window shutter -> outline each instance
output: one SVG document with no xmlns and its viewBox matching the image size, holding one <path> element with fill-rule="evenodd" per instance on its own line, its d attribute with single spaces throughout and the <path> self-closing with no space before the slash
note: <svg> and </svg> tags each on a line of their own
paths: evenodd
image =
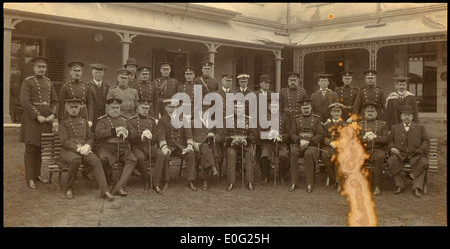
<svg viewBox="0 0 450 249">
<path fill-rule="evenodd" d="M 49 39 L 47 45 L 48 43 L 48 50 L 47 48 L 49 61 L 48 68 L 48 77 L 54 84 L 55 89 L 58 95 L 58 97 L 61 88 L 64 83 L 65 75 L 64 77 L 65 67 L 65 41 L 58 39 Z"/>
</svg>

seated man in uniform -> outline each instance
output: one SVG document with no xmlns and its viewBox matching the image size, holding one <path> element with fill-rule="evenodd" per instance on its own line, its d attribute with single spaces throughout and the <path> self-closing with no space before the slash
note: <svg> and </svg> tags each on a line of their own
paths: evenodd
<svg viewBox="0 0 450 249">
<path fill-rule="evenodd" d="M 291 140 L 290 155 L 291 187 L 289 188 L 289 192 L 295 191 L 298 179 L 298 168 L 299 164 L 298 159 L 300 156 L 304 156 L 305 171 L 307 188 L 308 193 L 312 192 L 313 188 L 312 187 L 314 176 L 314 172 L 315 163 L 319 156 L 320 152 L 316 146 L 317 146 L 323 137 L 323 126 L 321 122 L 321 117 L 312 113 L 311 99 L 305 99 L 300 101 L 301 105 L 301 115 L 294 116 L 294 119 L 291 124 L 291 129 L 290 136 Z"/>
<path fill-rule="evenodd" d="M 195 184 L 196 175 L 195 160 L 195 156 L 193 146 L 193 142 L 192 129 L 183 127 L 175 128 L 172 124 L 175 120 L 176 115 L 175 110 L 178 105 L 175 104 L 176 100 L 169 99 L 164 101 L 166 113 L 161 118 L 157 126 L 157 132 L 161 150 L 167 158 L 165 168 L 166 174 L 163 173 L 163 177 L 164 185 L 163 190 L 167 189 L 168 183 L 168 161 L 171 156 L 181 157 L 184 161 L 187 167 L 187 179 L 189 188 L 193 191 L 197 191 Z"/>
<path fill-rule="evenodd" d="M 156 123 L 155 119 L 152 115 L 151 109 L 152 107 L 152 100 L 144 98 L 146 99 L 138 99 L 138 114 L 128 120 L 129 134 L 129 138 L 133 153 L 137 159 L 137 167 L 144 181 L 144 190 L 148 190 L 151 186 L 150 181 L 150 177 L 147 170 L 151 165 L 145 165 L 145 159 L 152 160 L 148 157 L 151 156 L 156 159 L 155 186 L 155 190 L 158 194 L 162 194 L 159 182 L 160 178 L 161 178 L 164 165 L 164 155 L 161 150 L 155 147 L 153 141 L 155 141 L 157 137 L 156 132 Z"/>
<path fill-rule="evenodd" d="M 93 143 L 93 137 L 87 121 L 84 117 L 79 117 L 80 107 L 83 101 L 79 99 L 65 99 L 65 109 L 69 115 L 62 119 L 59 129 L 59 138 L 62 146 L 61 153 L 61 161 L 68 170 L 67 182 L 65 194 L 69 198 L 73 198 L 72 188 L 77 176 L 78 169 L 82 163 L 92 167 L 95 175 L 95 178 L 100 188 L 100 196 L 105 199 L 112 201 L 114 198 L 109 192 L 103 169 L 99 159 L 91 150 Z"/>
<path fill-rule="evenodd" d="M 418 123 L 411 122 L 414 118 L 414 111 L 412 107 L 408 105 L 400 107 L 402 123 L 392 126 L 388 148 L 392 155 L 389 157 L 388 162 L 391 172 L 394 177 L 395 184 L 397 188 L 394 194 L 398 194 L 402 192 L 404 188 L 404 184 L 402 179 L 404 174 L 403 169 L 404 163 L 410 162 L 412 172 L 406 176 L 413 180 L 413 192 L 416 197 L 420 199 L 425 177 L 425 173 L 429 163 L 427 159 L 427 154 L 430 147 L 430 143 L 428 135 L 424 126 Z"/>
<path fill-rule="evenodd" d="M 243 114 L 245 111 L 244 104 L 239 103 L 235 105 L 235 111 L 234 115 L 225 116 L 224 127 L 219 133 L 219 141 L 224 141 L 226 149 L 227 170 L 228 186 L 227 191 L 231 191 L 235 185 L 236 179 L 236 158 L 238 154 L 237 151 L 241 151 L 245 155 L 241 155 L 245 161 L 245 172 L 241 172 L 241 174 L 245 174 L 248 189 L 252 191 L 254 190 L 253 181 L 254 183 L 254 166 L 252 158 L 252 151 L 251 144 L 255 144 L 256 134 L 256 128 L 251 128 L 253 120 L 248 116 Z M 234 116 L 234 120 L 232 124 L 232 128 L 228 128 L 227 122 L 233 118 Z"/>
<path fill-rule="evenodd" d="M 106 101 L 107 107 L 107 114 L 99 118 L 96 128 L 96 139 L 100 140 L 98 151 L 98 157 L 100 158 L 105 174 L 108 185 L 116 184 L 112 192 L 113 194 L 117 194 L 121 196 L 125 196 L 129 194 L 123 190 L 129 176 L 133 171 L 137 163 L 137 159 L 130 149 L 128 141 L 129 129 L 126 116 L 121 115 L 120 107 L 122 100 L 113 98 Z M 119 162 L 125 163 L 121 178 L 117 183 L 113 182 L 113 169 L 115 170 L 114 174 L 118 174 L 118 169 L 112 168 L 120 163 Z"/>
<path fill-rule="evenodd" d="M 364 112 L 365 116 L 363 120 L 358 123 L 361 128 L 360 137 L 364 144 L 366 152 L 371 156 L 370 160 L 373 173 L 370 178 L 372 183 L 373 181 L 375 186 L 374 195 L 382 194 L 381 193 L 380 185 L 383 167 L 385 159 L 385 146 L 388 144 L 389 138 L 387 126 L 385 122 L 376 119 L 377 115 L 377 104 L 373 102 L 369 102 L 364 105 Z"/>
<path fill-rule="evenodd" d="M 341 187 L 339 183 L 339 180 L 337 168 L 336 169 L 333 156 L 336 152 L 335 150 L 338 145 L 334 142 L 340 137 L 340 130 L 347 124 L 342 118 L 342 114 L 345 107 L 342 103 L 334 103 L 329 105 L 331 119 L 328 119 L 324 125 L 323 142 L 323 150 L 324 150 L 321 154 L 321 158 L 325 165 L 328 171 L 328 175 L 332 183 L 332 188 L 337 188 L 337 193 L 341 193 Z"/>
</svg>

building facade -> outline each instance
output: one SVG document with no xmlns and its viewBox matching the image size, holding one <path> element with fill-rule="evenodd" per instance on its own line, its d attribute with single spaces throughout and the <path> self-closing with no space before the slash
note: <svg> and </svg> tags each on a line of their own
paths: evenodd
<svg viewBox="0 0 450 249">
<path fill-rule="evenodd" d="M 394 90 L 393 76 L 398 73 L 413 76 L 408 89 L 417 95 L 422 116 L 442 116 L 446 111 L 446 93 L 447 51 L 447 5 L 440 3 L 361 3 L 357 4 L 343 3 L 4 3 L 4 123 L 20 122 L 20 105 L 18 99 L 22 80 L 32 74 L 30 59 L 39 55 L 48 56 L 49 60 L 48 77 L 54 82 L 57 90 L 69 79 L 67 63 L 73 60 L 82 60 L 87 65 L 91 63 L 100 63 L 108 66 L 104 80 L 112 86 L 116 84 L 115 69 L 122 66 L 129 57 L 136 58 L 138 64 L 152 66 L 152 79 L 160 76 L 157 62 L 170 60 L 174 65 L 172 76 L 183 82 L 184 78 L 182 69 L 185 65 L 197 68 L 195 76 L 201 76 L 200 63 L 205 60 L 214 61 L 213 76 L 219 79 L 222 73 L 246 73 L 250 75 L 249 87 L 257 90 L 259 75 L 268 73 L 272 80 L 272 90 L 279 90 L 287 85 L 286 73 L 292 71 L 300 72 L 303 86 L 310 95 L 317 87 L 316 73 L 331 72 L 337 85 L 342 84 L 339 74 L 344 70 L 354 70 L 357 87 L 364 85 L 362 72 L 368 69 L 376 69 L 379 74 L 377 83 L 388 93 Z M 82 78 L 85 82 L 91 80 L 91 69 L 85 65 Z"/>
</svg>

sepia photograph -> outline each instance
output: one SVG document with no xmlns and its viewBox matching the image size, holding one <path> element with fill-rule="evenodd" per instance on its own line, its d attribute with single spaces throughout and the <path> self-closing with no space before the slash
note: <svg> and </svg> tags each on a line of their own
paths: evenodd
<svg viewBox="0 0 450 249">
<path fill-rule="evenodd" d="M 253 229 L 245 235 L 207 236 L 208 228 L 415 227 L 447 227 L 447 3 L 388 2 L 347 3 L 309 2 L 219 2 L 167 2 L 75 2 L 70 3 L 8 2 L 3 4 L 4 28 L 3 228 L 65 228 L 72 227 L 207 228 L 172 237 L 176 243 L 208 246 L 226 243 L 271 244 L 276 238 Z"/>
</svg>

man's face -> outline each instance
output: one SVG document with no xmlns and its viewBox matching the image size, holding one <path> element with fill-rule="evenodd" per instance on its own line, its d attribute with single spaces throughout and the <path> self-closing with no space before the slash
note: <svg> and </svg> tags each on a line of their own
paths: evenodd
<svg viewBox="0 0 450 249">
<path fill-rule="evenodd" d="M 240 88 L 245 89 L 247 88 L 248 84 L 248 79 L 240 79 L 239 82 Z"/>
<path fill-rule="evenodd" d="M 351 85 L 352 81 L 352 76 L 344 76 L 343 75 L 342 80 L 345 86 Z"/>
<path fill-rule="evenodd" d="M 111 117 L 115 118 L 120 116 L 120 105 L 118 104 L 111 104 L 107 106 L 108 113 Z"/>
<path fill-rule="evenodd" d="M 288 82 L 289 88 L 291 89 L 295 89 L 299 87 L 299 78 L 295 76 L 291 77 L 289 77 Z"/>
<path fill-rule="evenodd" d="M 104 71 L 102 70 L 93 69 L 92 71 L 92 75 L 95 80 L 98 81 L 102 81 L 104 75 Z"/>
<path fill-rule="evenodd" d="M 337 120 L 341 117 L 342 113 L 342 110 L 339 108 L 334 108 L 330 111 L 331 117 L 332 115 L 333 120 Z"/>
<path fill-rule="evenodd" d="M 327 88 L 329 84 L 329 80 L 326 78 L 320 78 L 318 82 L 319 87 L 322 89 L 323 89 Z"/>
<path fill-rule="evenodd" d="M 185 72 L 185 78 L 187 82 L 192 82 L 194 80 L 195 76 L 196 75 L 192 72 Z"/>
<path fill-rule="evenodd" d="M 376 108 L 372 106 L 369 106 L 365 108 L 365 118 L 368 120 L 374 120 L 377 116 L 377 112 Z"/>
<path fill-rule="evenodd" d="M 137 65 L 127 65 L 125 68 L 129 70 L 131 72 L 132 72 L 133 75 L 136 74 L 137 67 L 135 66 Z"/>
<path fill-rule="evenodd" d="M 266 91 L 269 90 L 270 86 L 269 82 L 264 81 L 260 82 L 261 91 L 262 90 Z"/>
<path fill-rule="evenodd" d="M 232 79 L 227 77 L 223 77 L 225 78 L 222 78 L 222 85 L 223 87 L 228 89 L 231 88 L 232 83 Z"/>
<path fill-rule="evenodd" d="M 407 82 L 405 81 L 401 81 L 397 82 L 397 88 L 399 92 L 405 92 L 407 88 Z"/>
<path fill-rule="evenodd" d="M 401 113 L 401 117 L 400 117 L 403 122 L 404 123 L 408 124 L 411 123 L 411 122 L 413 118 L 413 114 Z"/>
<path fill-rule="evenodd" d="M 307 104 L 309 105 L 303 105 L 301 106 L 301 110 L 302 114 L 307 116 L 311 114 L 312 109 L 311 104 Z"/>
<path fill-rule="evenodd" d="M 150 73 L 147 71 L 143 71 L 139 73 L 139 79 L 143 81 L 148 81 L 150 76 Z"/>
<path fill-rule="evenodd" d="M 165 110 L 166 108 L 166 112 L 170 115 L 172 115 L 172 114 L 175 110 L 177 107 L 175 106 L 170 105 L 166 105 Z"/>
<path fill-rule="evenodd" d="M 145 117 L 147 116 L 150 109 L 150 106 L 148 105 L 142 105 L 144 104 L 138 106 L 138 113 L 143 116 Z"/>
<path fill-rule="evenodd" d="M 35 64 L 34 62 L 33 70 L 35 74 L 35 75 L 40 76 L 45 76 L 45 75 L 47 68 L 47 64 L 42 62 L 36 62 Z"/>
<path fill-rule="evenodd" d="M 82 75 L 82 68 L 80 67 L 75 66 L 73 67 L 69 70 L 69 74 L 71 75 L 72 79 L 76 80 L 80 80 Z"/>
<path fill-rule="evenodd" d="M 366 76 L 365 79 L 365 81 L 368 86 L 372 86 L 375 85 L 376 81 L 376 76 Z"/>
<path fill-rule="evenodd" d="M 202 68 L 202 72 L 204 76 L 210 76 L 211 72 L 211 67 L 207 66 L 205 66 Z"/>
<path fill-rule="evenodd" d="M 129 80 L 130 80 L 129 76 L 125 75 L 119 75 L 117 79 L 118 81 L 118 86 L 121 88 L 126 88 L 128 85 Z"/>
<path fill-rule="evenodd" d="M 164 77 L 169 77 L 169 76 L 171 72 L 171 68 L 168 66 L 164 66 L 160 68 L 161 75 Z"/>
<path fill-rule="evenodd" d="M 65 108 L 69 115 L 73 117 L 76 116 L 78 116 L 79 113 L 81 108 L 80 109 L 80 105 L 76 104 L 66 104 Z"/>
</svg>

